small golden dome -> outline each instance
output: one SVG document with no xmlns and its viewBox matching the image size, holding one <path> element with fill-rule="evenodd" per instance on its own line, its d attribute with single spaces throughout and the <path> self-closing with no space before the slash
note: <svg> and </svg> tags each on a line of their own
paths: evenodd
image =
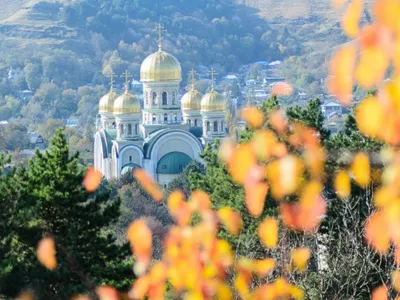
<svg viewBox="0 0 400 300">
<path fill-rule="evenodd" d="M 141 108 L 139 100 L 133 95 L 126 91 L 126 92 L 121 95 L 115 100 L 114 107 L 114 114 L 118 115 L 123 114 L 140 114 L 141 112 Z"/>
<path fill-rule="evenodd" d="M 148 56 L 143 62 L 141 66 L 140 73 L 140 81 L 144 82 L 174 81 L 179 82 L 182 80 L 182 71 L 181 66 L 178 60 L 172 55 L 164 51 L 160 50 Z"/>
<path fill-rule="evenodd" d="M 218 111 L 225 111 L 226 109 L 225 101 L 222 95 L 213 89 L 212 90 L 204 95 L 201 101 L 201 111 L 205 112 Z"/>
<path fill-rule="evenodd" d="M 112 89 L 111 88 L 110 92 L 105 95 L 100 99 L 99 106 L 99 113 L 112 113 L 114 108 L 114 103 L 117 97 L 117 96 L 116 92 Z"/>
<path fill-rule="evenodd" d="M 201 106 L 201 100 L 203 96 L 201 93 L 194 89 L 193 89 L 185 93 L 181 99 L 181 106 L 182 110 L 200 110 Z"/>
</svg>

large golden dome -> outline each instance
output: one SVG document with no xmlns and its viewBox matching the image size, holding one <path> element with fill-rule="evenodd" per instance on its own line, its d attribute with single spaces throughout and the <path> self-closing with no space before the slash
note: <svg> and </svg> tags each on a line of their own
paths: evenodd
<svg viewBox="0 0 400 300">
<path fill-rule="evenodd" d="M 200 110 L 201 106 L 201 100 L 203 96 L 201 93 L 194 89 L 193 89 L 185 93 L 181 99 L 181 106 L 182 110 Z"/>
<path fill-rule="evenodd" d="M 143 62 L 141 66 L 140 73 L 140 81 L 144 82 L 174 81 L 179 82 L 182 80 L 182 71 L 181 66 L 178 60 L 172 55 L 164 51 L 160 50 L 148 56 Z"/>
<path fill-rule="evenodd" d="M 114 114 L 118 115 L 123 114 L 140 114 L 141 112 L 141 108 L 139 100 L 133 95 L 126 91 L 126 92 L 121 95 L 115 100 L 114 107 Z"/>
<path fill-rule="evenodd" d="M 113 111 L 114 105 L 115 99 L 116 101 L 117 96 L 116 92 L 112 89 L 111 88 L 110 92 L 105 95 L 100 99 L 99 106 L 99 113 L 112 113 Z"/>
<path fill-rule="evenodd" d="M 205 112 L 220 111 L 225 111 L 226 109 L 225 101 L 222 95 L 213 89 L 212 90 L 204 95 L 201 101 L 201 111 Z"/>
</svg>

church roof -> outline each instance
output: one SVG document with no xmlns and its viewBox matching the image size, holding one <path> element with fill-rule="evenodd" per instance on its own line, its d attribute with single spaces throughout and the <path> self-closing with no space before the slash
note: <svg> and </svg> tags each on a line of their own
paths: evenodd
<svg viewBox="0 0 400 300">
<path fill-rule="evenodd" d="M 201 127 L 190 127 L 189 130 L 189 132 L 193 134 L 195 137 L 200 138 L 202 137 L 203 133 L 203 128 Z"/>
<path fill-rule="evenodd" d="M 192 160 L 187 154 L 180 152 L 170 152 L 162 157 L 158 163 L 157 166 L 157 173 L 160 174 L 181 174 L 184 169 Z"/>
<path fill-rule="evenodd" d="M 102 142 L 103 148 L 103 155 L 109 154 L 111 153 L 112 145 L 112 141 L 116 139 L 117 135 L 117 133 L 115 129 L 108 129 L 102 131 L 102 135 L 101 135 L 104 142 L 103 144 Z"/>
</svg>

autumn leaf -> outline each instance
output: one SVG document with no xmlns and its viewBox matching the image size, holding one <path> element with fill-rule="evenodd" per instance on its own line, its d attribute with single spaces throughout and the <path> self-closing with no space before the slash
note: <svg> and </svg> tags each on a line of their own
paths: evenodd
<svg viewBox="0 0 400 300">
<path fill-rule="evenodd" d="M 265 246 L 269 248 L 273 248 L 277 246 L 278 240 L 278 230 L 279 226 L 277 220 L 271 217 L 268 217 L 259 225 L 258 230 L 258 235 Z"/>
<path fill-rule="evenodd" d="M 351 187 L 350 178 L 347 171 L 343 170 L 341 170 L 336 174 L 335 178 L 334 183 L 335 190 L 338 196 L 343 199 L 349 197 L 351 191 Z"/>
<path fill-rule="evenodd" d="M 242 111 L 242 116 L 243 120 L 247 122 L 251 127 L 256 128 L 263 126 L 264 118 L 262 113 L 258 108 L 250 106 L 246 106 Z"/>
<path fill-rule="evenodd" d="M 387 300 L 388 298 L 388 290 L 386 286 L 384 285 L 378 286 L 380 287 L 375 288 L 371 296 L 371 300 Z"/>
<path fill-rule="evenodd" d="M 239 184 L 244 184 L 248 175 L 250 171 L 256 164 L 256 159 L 254 151 L 250 144 L 239 144 L 234 150 L 232 157 L 228 163 L 228 167 L 234 181 Z"/>
<path fill-rule="evenodd" d="M 99 299 L 100 300 L 119 300 L 119 296 L 118 293 L 113 287 L 109 286 L 101 286 L 97 288 L 96 289 L 96 294 L 98 295 Z"/>
<path fill-rule="evenodd" d="M 141 185 L 144 189 L 155 201 L 159 202 L 163 199 L 163 195 L 157 184 L 155 184 L 147 173 L 143 169 L 137 168 L 134 171 L 133 175 L 136 179 Z"/>
<path fill-rule="evenodd" d="M 311 251 L 309 249 L 305 248 L 296 248 L 291 252 L 291 256 L 292 264 L 298 271 L 303 272 L 307 269 L 307 267 L 308 261 L 311 255 Z"/>
<path fill-rule="evenodd" d="M 246 184 L 245 187 L 245 203 L 248 210 L 251 215 L 257 217 L 261 215 L 263 211 L 265 202 L 269 188 L 267 184 L 263 182 L 256 182 L 258 183 L 250 184 Z"/>
<path fill-rule="evenodd" d="M 220 219 L 222 223 L 230 234 L 234 235 L 238 235 L 240 233 L 242 226 L 243 222 L 239 212 L 232 209 L 228 207 L 225 207 L 218 210 L 218 216 Z"/>
<path fill-rule="evenodd" d="M 56 254 L 55 245 L 54 239 L 50 237 L 46 237 L 41 240 L 40 241 L 37 248 L 37 257 L 40 263 L 50 270 L 54 270 L 57 266 Z"/>
<path fill-rule="evenodd" d="M 152 253 L 152 233 L 144 220 L 135 220 L 129 227 L 127 233 L 127 238 L 130 243 L 132 250 L 136 257 L 135 269 L 135 273 L 138 275 L 143 274 L 147 267 L 150 262 L 151 257 Z"/>
<path fill-rule="evenodd" d="M 383 254 L 387 252 L 390 245 L 390 238 L 388 230 L 388 225 L 385 219 L 385 215 L 382 211 L 378 211 L 373 214 L 368 218 L 365 229 L 366 240 L 370 245 L 373 249 L 379 253 Z"/>
<path fill-rule="evenodd" d="M 351 167 L 351 171 L 355 181 L 359 186 L 364 188 L 368 186 L 370 182 L 370 166 L 369 159 L 367 155 L 367 154 L 361 152 L 356 154 L 353 160 Z"/>
<path fill-rule="evenodd" d="M 364 134 L 373 138 L 377 137 L 380 132 L 382 128 L 382 124 L 385 118 L 385 116 L 382 104 L 379 103 L 376 97 L 370 96 L 363 100 L 358 106 L 355 111 L 355 116 L 357 125 L 360 131 Z"/>
<path fill-rule="evenodd" d="M 85 188 L 88 192 L 93 192 L 98 188 L 100 184 L 102 179 L 102 173 L 96 170 L 92 167 L 90 167 L 87 171 L 85 176 L 84 179 L 83 184 Z"/>
<path fill-rule="evenodd" d="M 359 24 L 360 20 L 363 10 L 363 0 L 352 0 L 349 5 L 342 19 L 342 26 L 345 33 L 347 35 L 352 38 L 356 37 L 358 35 L 359 31 Z"/>
<path fill-rule="evenodd" d="M 291 95 L 293 91 L 293 87 L 289 84 L 286 82 L 275 82 L 272 87 L 271 94 L 279 96 L 289 96 Z"/>
</svg>

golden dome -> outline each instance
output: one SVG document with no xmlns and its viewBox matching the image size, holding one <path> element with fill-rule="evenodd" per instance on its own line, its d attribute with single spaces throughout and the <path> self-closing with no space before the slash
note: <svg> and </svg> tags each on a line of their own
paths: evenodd
<svg viewBox="0 0 400 300">
<path fill-rule="evenodd" d="M 112 113 L 114 108 L 114 103 L 117 97 L 117 95 L 113 89 L 111 89 L 110 92 L 105 95 L 100 99 L 99 106 L 99 113 Z"/>
<path fill-rule="evenodd" d="M 201 93 L 194 89 L 193 89 L 185 93 L 181 99 L 181 106 L 182 110 L 200 110 L 201 106 L 201 100 L 203 96 Z"/>
<path fill-rule="evenodd" d="M 225 111 L 226 109 L 225 100 L 224 100 L 223 96 L 213 89 L 212 90 L 204 95 L 201 101 L 201 111 L 205 112 L 218 111 Z"/>
<path fill-rule="evenodd" d="M 144 82 L 174 81 L 179 82 L 182 80 L 182 71 L 181 66 L 178 60 L 172 55 L 164 51 L 160 50 L 148 56 L 143 62 L 141 66 L 140 73 L 140 81 Z"/>
<path fill-rule="evenodd" d="M 114 107 L 114 114 L 118 115 L 123 114 L 140 114 L 141 112 L 141 108 L 139 100 L 133 95 L 126 91 L 126 92 L 121 95 L 115 100 Z"/>
</svg>

